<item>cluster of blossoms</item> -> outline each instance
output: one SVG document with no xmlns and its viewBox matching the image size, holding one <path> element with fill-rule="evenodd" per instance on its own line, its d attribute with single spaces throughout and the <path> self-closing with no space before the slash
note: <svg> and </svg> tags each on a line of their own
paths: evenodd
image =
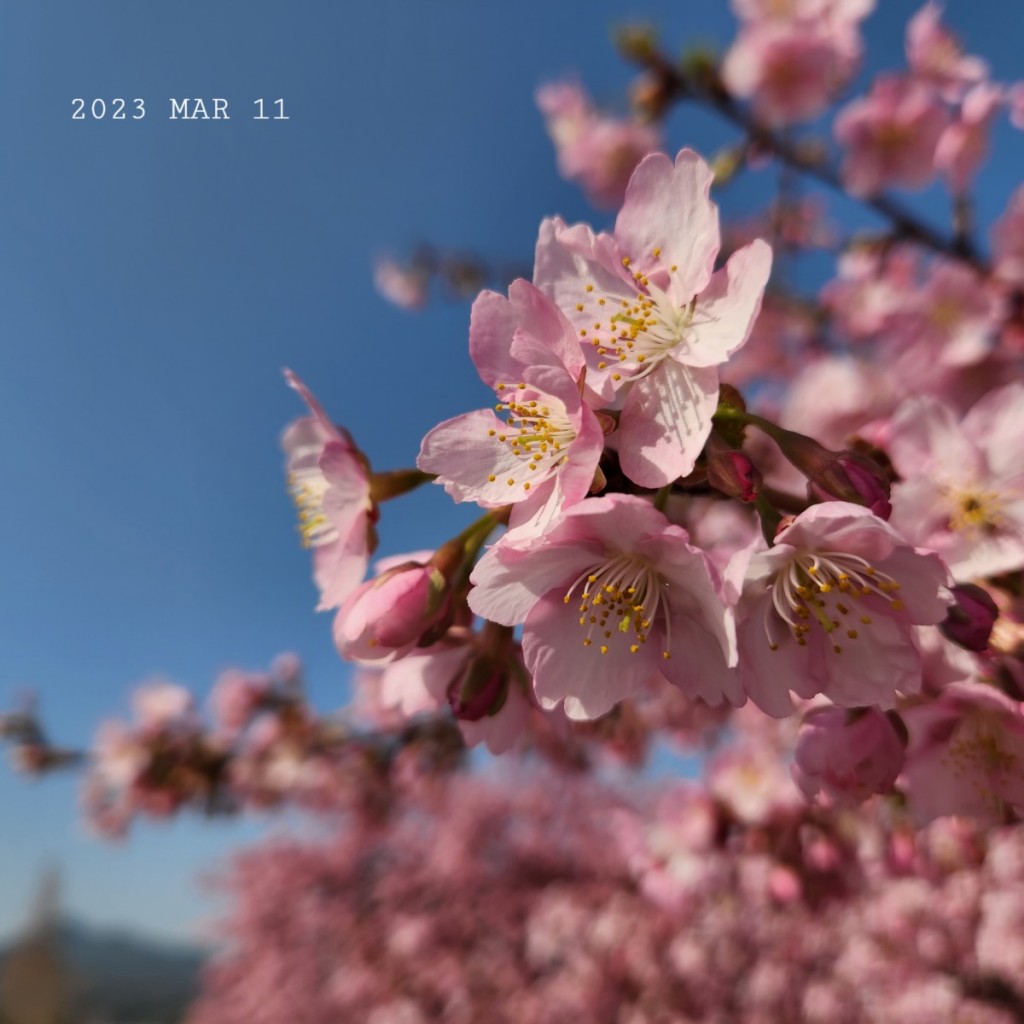
<svg viewBox="0 0 1024 1024">
<path fill-rule="evenodd" d="M 134 815 L 272 806 L 285 800 L 342 813 L 344 827 L 332 844 L 277 846 L 243 860 L 234 873 L 236 950 L 212 971 L 195 1023 L 285 1019 L 458 1020 L 775 1021 L 1008 1023 L 1024 1019 L 1024 405 L 1024 185 L 983 241 L 975 236 L 969 192 L 1000 110 L 1024 127 L 1024 86 L 992 82 L 985 62 L 964 52 L 929 1 L 907 25 L 907 71 L 884 76 L 836 112 L 831 143 L 809 133 L 855 81 L 871 0 L 732 0 L 740 35 L 721 61 L 701 50 L 675 64 L 639 29 L 620 36 L 623 54 L 642 68 L 629 119 L 601 114 L 576 83 L 550 83 L 537 93 L 562 173 L 618 214 L 607 232 L 551 217 L 540 223 L 532 273 L 476 296 L 469 318 L 469 353 L 495 404 L 445 420 L 423 438 L 415 467 L 381 473 L 293 372 L 285 375 L 308 409 L 283 435 L 289 487 L 338 653 L 355 664 L 356 701 L 348 717 L 319 718 L 305 703 L 295 662 L 278 662 L 267 674 L 228 673 L 215 688 L 209 727 L 184 690 L 164 683 L 140 690 L 135 723 L 104 726 L 85 777 L 89 815 L 106 833 L 120 833 Z M 481 516 L 438 547 L 376 560 L 381 505 L 431 481 Z M 407 265 L 380 263 L 377 287 L 404 308 L 423 306 L 434 276 L 476 294 L 486 275 L 424 249 Z M 692 150 L 661 154 L 661 118 L 681 99 L 705 104 L 740 132 L 709 164 Z M 593 784 L 587 770 L 642 766 L 666 746 L 699 756 L 705 784 L 662 793 Z M 772 161 L 783 168 L 769 213 L 722 226 L 711 190 Z M 21 769 L 37 772 L 80 760 L 50 744 L 30 709 L 0 718 Z M 826 219 L 822 195 L 797 192 L 803 179 L 857 201 L 883 227 L 845 239 Z M 943 178 L 955 213 L 948 235 L 920 218 L 885 190 L 922 187 Z M 455 772 L 474 746 L 531 763 L 503 786 Z M 815 297 L 796 293 L 787 270 L 809 249 L 836 253 L 830 279 Z"/>
<path fill-rule="evenodd" d="M 352 820 L 326 840 L 277 842 L 238 858 L 225 879 L 234 907 L 223 928 L 228 950 L 210 966 L 189 1024 L 247 1024 L 285 1018 L 305 1022 L 348 1019 L 407 1024 L 480 1021 L 551 1024 L 569 1019 L 657 1024 L 730 1020 L 811 1024 L 933 1024 L 938 1021 L 1014 1024 L 1024 1011 L 1024 839 L 1019 829 L 981 830 L 948 818 L 917 834 L 808 807 L 778 777 L 777 749 L 763 750 L 750 736 L 744 763 L 720 761 L 711 768 L 708 792 L 693 786 L 632 798 L 585 778 L 522 772 L 504 782 L 455 775 L 427 799 L 398 803 L 385 826 Z"/>
<path fill-rule="evenodd" d="M 540 226 L 532 281 L 515 280 L 506 295 L 484 291 L 472 305 L 469 354 L 496 399 L 494 408 L 458 415 L 427 433 L 414 471 L 379 475 L 292 374 L 312 414 L 291 427 L 284 440 L 304 537 L 313 548 L 322 608 L 338 608 L 333 632 L 339 651 L 376 680 L 379 707 L 407 716 L 450 708 L 466 741 L 500 753 L 541 734 L 602 718 L 627 699 L 659 687 L 676 687 L 688 702 L 726 708 L 752 703 L 772 717 L 808 711 L 794 767 L 808 796 L 845 803 L 897 791 L 920 822 L 954 811 L 997 821 L 1024 811 L 1019 693 L 1003 684 L 1016 652 L 990 650 L 988 636 L 999 614 L 991 587 L 1024 567 L 1024 457 L 1012 439 L 1024 392 L 1016 382 L 987 390 L 962 416 L 951 402 L 963 369 L 989 356 L 1003 311 L 997 299 L 973 295 L 963 277 L 977 272 L 948 260 L 923 270 L 910 258 L 891 272 L 932 277 L 928 284 L 883 295 L 885 276 L 870 276 L 871 302 L 842 277 L 826 291 L 838 325 L 846 311 L 886 324 L 886 342 L 908 365 L 947 364 L 931 376 L 938 386 L 891 396 L 865 386 L 811 423 L 798 423 L 802 380 L 817 373 L 807 399 L 820 405 L 822 374 L 862 373 L 867 363 L 828 351 L 813 354 L 773 421 L 748 410 L 737 389 L 719 381 L 742 346 L 770 344 L 752 335 L 771 270 L 771 248 L 760 238 L 734 249 L 716 270 L 722 243 L 711 168 L 690 150 L 673 159 L 654 152 L 637 163 L 611 233 L 548 218 Z M 386 560 L 368 582 L 360 582 L 373 548 L 378 502 L 428 478 L 486 511 L 480 520 L 436 550 Z"/>
</svg>

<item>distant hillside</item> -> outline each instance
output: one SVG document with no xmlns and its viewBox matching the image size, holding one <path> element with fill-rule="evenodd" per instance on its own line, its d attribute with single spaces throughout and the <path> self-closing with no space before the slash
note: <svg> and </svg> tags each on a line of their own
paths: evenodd
<svg viewBox="0 0 1024 1024">
<path fill-rule="evenodd" d="M 105 1024 L 178 1024 L 198 989 L 199 973 L 208 953 L 199 947 L 169 944 L 122 932 L 98 930 L 70 920 L 62 920 L 55 928 L 57 955 L 69 974 L 75 997 L 76 1019 Z M 17 944 L 12 943 L 0 949 L 0 964 Z"/>
</svg>

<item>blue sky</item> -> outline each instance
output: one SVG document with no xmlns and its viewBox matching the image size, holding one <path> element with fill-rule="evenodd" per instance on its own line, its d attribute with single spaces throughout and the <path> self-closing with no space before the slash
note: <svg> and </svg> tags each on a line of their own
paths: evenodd
<svg viewBox="0 0 1024 1024">
<path fill-rule="evenodd" d="M 391 308 L 372 291 L 371 257 L 423 241 L 528 261 L 540 217 L 557 212 L 572 220 L 597 218 L 574 188 L 560 181 L 531 93 L 541 80 L 573 71 L 603 100 L 616 100 L 631 77 L 609 42 L 609 27 L 634 15 L 659 25 L 673 49 L 687 40 L 728 41 L 734 29 L 725 2 L 569 0 L 487 4 L 469 0 L 381 0 L 376 4 L 223 0 L 159 5 L 41 0 L 0 11 L 2 113 L 0 276 L 0 462 L 6 486 L 0 504 L 0 701 L 34 687 L 56 740 L 82 743 L 103 717 L 125 713 L 131 687 L 153 674 L 175 679 L 201 694 L 227 665 L 262 666 L 281 650 L 297 650 L 307 662 L 315 701 L 326 710 L 343 700 L 346 672 L 331 648 L 328 618 L 312 613 L 315 597 L 281 478 L 278 432 L 301 408 L 279 375 L 286 364 L 300 373 L 382 469 L 412 464 L 422 434 L 438 421 L 487 401 L 466 354 L 467 306 L 439 305 L 416 317 Z M 62 865 L 67 907 L 93 920 L 183 937 L 208 911 L 195 874 L 269 826 L 267 822 L 142 825 L 125 845 L 109 847 L 83 835 L 72 777 L 29 782 L 0 772 L 0 935 L 18 924 L 41 864 Z M 1005 80 L 1018 76 L 1024 10 L 995 0 L 949 0 L 949 19 Z M 433 546 L 454 531 L 457 520 L 439 489 L 431 488 L 384 510 L 384 551 Z M 888 0 L 867 26 L 876 66 L 902 66 L 902 26 L 918 4 Z M 983 179 L 982 220 L 997 214 L 1015 183 L 1021 140 L 1003 128 L 1005 166 Z M 708 115 L 686 107 L 672 118 L 672 143 L 708 150 L 732 137 Z M 148 114 L 142 121 L 72 121 L 72 100 L 144 97 Z M 168 97 L 227 97 L 229 122 L 171 121 Z M 258 98 L 285 99 L 288 122 L 251 120 Z M 764 181 L 723 196 L 723 206 L 749 204 Z M 944 212 L 938 193 L 914 201 L 938 221 Z"/>
</svg>

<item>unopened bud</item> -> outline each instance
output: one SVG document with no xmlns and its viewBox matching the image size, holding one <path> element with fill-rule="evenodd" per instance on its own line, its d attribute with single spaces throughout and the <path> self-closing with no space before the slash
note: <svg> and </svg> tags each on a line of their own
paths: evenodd
<svg viewBox="0 0 1024 1024">
<path fill-rule="evenodd" d="M 720 186 L 730 182 L 743 167 L 745 162 L 745 150 L 737 146 L 731 146 L 722 149 L 714 155 L 710 163 L 714 179 L 714 184 Z"/>
<path fill-rule="evenodd" d="M 490 657 L 477 655 L 470 658 L 448 687 L 447 696 L 449 704 L 456 718 L 466 721 L 477 721 L 500 710 L 506 699 L 508 682 L 507 675 Z"/>
<path fill-rule="evenodd" d="M 747 503 L 752 503 L 756 500 L 762 481 L 760 473 L 745 453 L 733 449 L 723 448 L 709 454 L 707 461 L 707 482 L 717 490 L 728 496 Z"/>
<path fill-rule="evenodd" d="M 656 53 L 657 36 L 655 31 L 650 25 L 635 24 L 622 26 L 615 32 L 615 42 L 620 52 L 624 58 L 642 63 L 650 59 Z"/>
<path fill-rule="evenodd" d="M 863 505 L 868 508 L 879 518 L 888 519 L 892 510 L 890 502 L 891 485 L 883 470 L 868 457 L 848 451 L 839 453 L 820 473 L 809 480 L 809 494 L 822 500 L 841 500 Z"/>
<path fill-rule="evenodd" d="M 812 439 L 796 432 L 781 429 L 772 434 L 784 456 L 808 478 L 808 495 L 820 501 L 845 501 L 865 506 L 881 519 L 888 519 L 892 510 L 889 500 L 891 487 L 887 474 L 879 465 L 866 455 L 846 450 L 838 452 L 831 451 Z"/>
<path fill-rule="evenodd" d="M 444 574 L 433 566 L 408 561 L 363 584 L 345 601 L 335 621 L 334 630 L 335 642 L 343 656 L 372 660 L 388 656 L 395 650 L 415 644 L 422 635 L 446 615 L 450 605 L 451 591 Z"/>
<path fill-rule="evenodd" d="M 999 610 L 989 593 L 982 587 L 972 584 L 956 584 L 950 590 L 956 601 L 948 610 L 947 618 L 939 625 L 940 632 L 949 640 L 970 651 L 980 652 L 987 649 L 993 627 L 999 615 Z"/>
</svg>

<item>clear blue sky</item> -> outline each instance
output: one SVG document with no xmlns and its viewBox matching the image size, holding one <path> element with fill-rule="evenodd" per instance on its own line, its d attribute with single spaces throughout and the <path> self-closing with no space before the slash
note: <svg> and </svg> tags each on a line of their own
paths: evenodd
<svg viewBox="0 0 1024 1024">
<path fill-rule="evenodd" d="M 477 0 L 272 3 L 262 0 L 128 4 L 108 0 L 6 3 L 0 17 L 3 150 L 0 160 L 0 463 L 4 484 L 0 507 L 0 701 L 29 685 L 37 690 L 56 741 L 86 740 L 102 717 L 124 713 L 132 685 L 156 672 L 204 693 L 216 672 L 234 663 L 259 668 L 280 650 L 295 649 L 307 660 L 316 701 L 325 709 L 343 700 L 346 673 L 330 645 L 329 618 L 313 614 L 314 594 L 282 484 L 278 432 L 301 408 L 279 377 L 283 365 L 295 367 L 382 469 L 411 464 L 424 431 L 486 399 L 466 354 L 467 306 L 436 306 L 417 318 L 388 307 L 371 289 L 371 257 L 422 240 L 528 261 L 540 217 L 557 211 L 571 220 L 595 217 L 573 187 L 561 182 L 531 94 L 539 81 L 572 70 L 603 100 L 617 97 L 631 76 L 609 44 L 609 26 L 635 14 L 662 26 L 668 45 L 698 38 L 726 43 L 733 32 L 726 2 L 571 0 L 482 3 Z M 63 865 L 68 907 L 89 919 L 181 936 L 207 911 L 194 882 L 198 870 L 263 830 L 261 823 L 141 826 L 125 846 L 111 848 L 83 836 L 71 778 L 28 783 L 0 769 L 0 935 L 17 925 L 41 864 Z M 949 18 L 1006 80 L 1024 74 L 1019 58 L 1024 9 L 995 0 L 950 0 Z M 384 549 L 431 547 L 453 524 L 440 488 L 384 510 Z M 878 65 L 902 66 L 902 25 L 918 4 L 885 0 L 867 28 Z M 145 98 L 143 121 L 71 121 L 72 97 Z M 687 107 L 673 118 L 672 144 L 709 150 L 731 136 L 708 116 Z M 230 122 L 171 122 L 168 97 L 227 97 Z M 1015 182 L 1006 171 L 986 177 L 982 214 L 999 211 Z M 286 99 L 287 123 L 250 120 L 257 97 Z M 1008 166 L 1021 166 L 1021 143 L 1006 130 Z M 750 195 L 740 187 L 724 203 Z"/>
</svg>

